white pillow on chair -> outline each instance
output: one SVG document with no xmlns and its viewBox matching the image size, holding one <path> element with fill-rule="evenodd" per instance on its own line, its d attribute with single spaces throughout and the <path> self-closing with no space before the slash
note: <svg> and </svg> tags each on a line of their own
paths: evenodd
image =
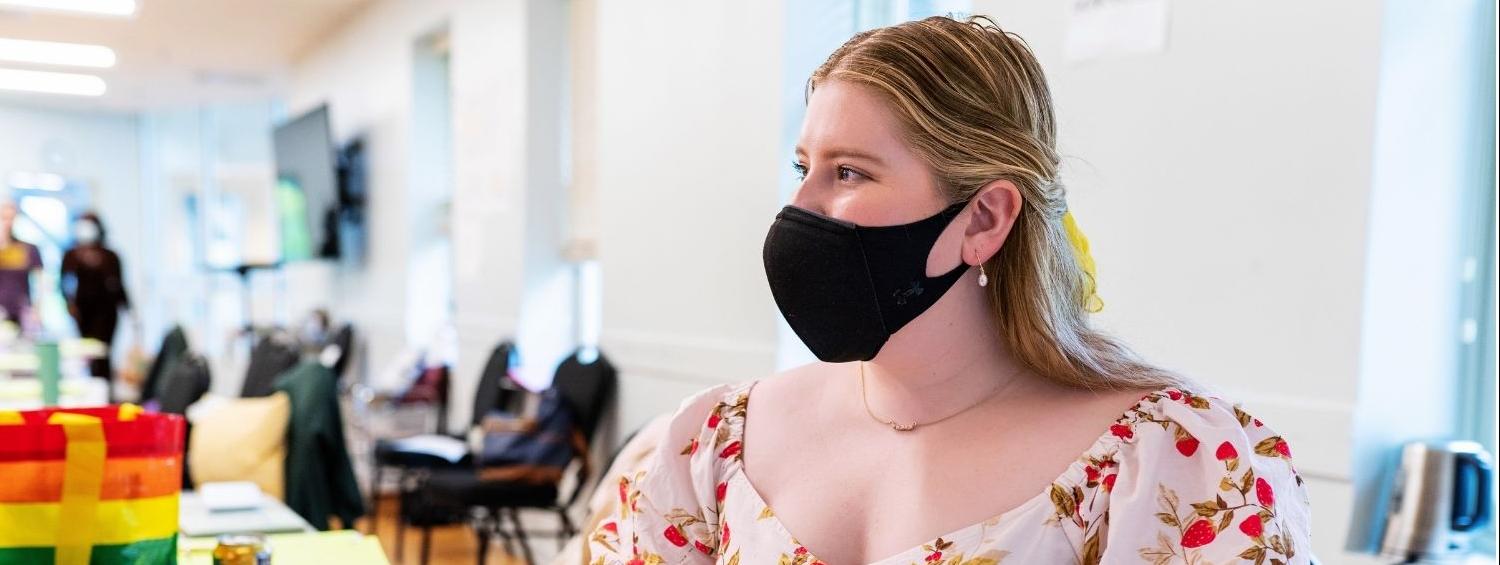
<svg viewBox="0 0 1500 565">
<path fill-rule="evenodd" d="M 195 484 L 229 481 L 247 481 L 255 483 L 267 496 L 284 499 L 286 439 L 290 410 L 289 400 L 285 393 L 279 392 L 267 397 L 228 399 L 206 411 L 194 415 L 188 455 L 192 478 Z"/>
</svg>

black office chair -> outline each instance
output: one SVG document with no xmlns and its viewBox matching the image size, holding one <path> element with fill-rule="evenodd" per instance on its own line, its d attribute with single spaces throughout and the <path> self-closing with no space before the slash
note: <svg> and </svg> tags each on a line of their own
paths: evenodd
<svg viewBox="0 0 1500 565">
<path fill-rule="evenodd" d="M 155 397 L 159 404 L 161 412 L 175 414 L 185 414 L 186 409 L 205 395 L 211 387 L 211 375 L 207 361 L 202 356 L 189 352 L 180 355 L 160 381 Z"/>
<path fill-rule="evenodd" d="M 262 336 L 251 349 L 250 358 L 242 388 L 241 397 L 252 398 L 270 396 L 274 391 L 274 384 L 279 377 L 299 364 L 301 357 L 301 351 L 294 339 L 282 332 L 273 331 Z"/>
<path fill-rule="evenodd" d="M 480 465 L 470 469 L 450 469 L 431 475 L 427 490 L 434 501 L 466 504 L 471 508 L 482 509 L 483 517 L 471 522 L 479 541 L 477 559 L 482 564 L 485 559 L 491 535 L 498 535 L 508 545 L 513 536 L 519 543 L 522 554 L 528 563 L 534 562 L 526 532 L 520 520 L 520 509 L 537 509 L 556 512 L 561 526 L 555 533 L 561 545 L 578 532 L 568 514 L 588 485 L 592 468 L 589 462 L 589 444 L 597 432 L 616 389 L 617 369 L 601 354 L 590 363 L 584 363 L 576 352 L 560 364 L 554 377 L 553 388 L 567 412 L 575 435 L 571 459 L 559 469 L 572 466 L 576 472 L 572 490 L 564 497 L 561 489 L 562 477 L 560 473 L 552 481 L 521 478 L 487 479 L 486 475 L 505 475 L 506 469 L 520 464 L 507 461 L 496 462 L 476 461 Z M 504 523 L 508 519 L 512 530 L 507 533 Z M 423 564 L 427 556 L 424 542 Z"/>
<path fill-rule="evenodd" d="M 141 387 L 138 402 L 144 404 L 149 401 L 155 399 L 163 379 L 169 372 L 177 360 L 188 351 L 189 347 L 186 334 L 181 326 L 177 324 L 163 338 L 157 353 L 153 358 L 149 366 Z"/>
<path fill-rule="evenodd" d="M 211 375 L 207 361 L 202 356 L 188 352 L 182 352 L 174 360 L 165 374 L 161 377 L 155 397 L 161 412 L 166 413 L 184 415 L 187 408 L 200 399 L 208 392 L 211 386 Z M 188 458 L 185 454 L 182 461 L 182 484 L 191 486 L 191 471 L 188 464 Z M 184 446 L 190 445 L 191 423 L 185 426 Z"/>
<path fill-rule="evenodd" d="M 397 509 L 396 554 L 400 557 L 404 548 L 405 525 L 424 527 L 424 545 L 428 540 L 431 526 L 459 523 L 465 520 L 460 511 L 427 504 L 411 495 L 420 491 L 420 486 L 431 471 L 448 468 L 466 468 L 472 466 L 472 454 L 467 454 L 457 462 L 423 452 L 404 449 L 399 439 L 379 439 L 374 446 L 374 466 L 371 482 L 371 516 L 378 516 L 379 498 L 378 490 L 386 468 L 395 468 L 398 486 Z M 475 393 L 471 425 L 476 425 L 503 400 L 509 381 L 509 371 L 515 348 L 513 341 L 504 340 L 494 348 L 483 370 Z M 370 520 L 371 533 L 375 533 L 376 520 Z M 463 441 L 465 435 L 450 436 Z M 447 417 L 445 409 L 438 417 Z"/>
</svg>

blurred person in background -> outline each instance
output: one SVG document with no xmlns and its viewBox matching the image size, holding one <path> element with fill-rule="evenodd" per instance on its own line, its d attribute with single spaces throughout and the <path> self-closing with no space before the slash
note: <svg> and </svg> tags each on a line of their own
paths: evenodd
<svg viewBox="0 0 1500 565">
<path fill-rule="evenodd" d="M 13 229 L 18 210 L 14 202 L 6 201 L 0 204 L 0 307 L 4 312 L 4 319 L 22 327 L 30 327 L 36 325 L 29 317 L 36 316 L 32 309 L 31 276 L 41 271 L 43 265 L 37 248 L 31 244 L 15 239 Z"/>
<path fill-rule="evenodd" d="M 130 305 L 123 278 L 121 263 L 118 255 L 107 247 L 106 231 L 97 214 L 87 211 L 73 222 L 74 247 L 64 254 L 61 267 L 62 286 L 69 312 L 76 324 L 81 337 L 99 340 L 105 344 L 107 352 L 113 341 L 121 309 L 129 309 Z M 110 355 L 106 354 L 89 362 L 92 375 L 113 379 L 113 371 Z"/>
<path fill-rule="evenodd" d="M 298 338 L 304 350 L 309 352 L 321 350 L 329 338 L 332 331 L 332 321 L 329 312 L 323 308 L 315 308 L 310 311 L 302 322 L 299 329 Z"/>
<path fill-rule="evenodd" d="M 1231 401 L 1209 395 L 1196 384 L 1135 356 L 1125 344 L 1092 327 L 1090 314 L 1101 308 L 1088 244 L 1073 219 L 1060 181 L 1053 101 L 1040 65 L 1024 40 L 980 16 L 963 21 L 939 17 L 859 33 L 832 54 L 807 83 L 807 112 L 792 165 L 802 180 L 791 202 L 772 222 L 762 255 L 771 292 L 786 321 L 820 361 L 750 383 L 717 386 L 688 400 L 668 424 L 661 448 L 646 469 L 614 479 L 621 507 L 588 538 L 597 563 L 1199 563 L 1260 562 L 1306 564 L 1310 559 L 1309 501 L 1284 439 Z"/>
</svg>

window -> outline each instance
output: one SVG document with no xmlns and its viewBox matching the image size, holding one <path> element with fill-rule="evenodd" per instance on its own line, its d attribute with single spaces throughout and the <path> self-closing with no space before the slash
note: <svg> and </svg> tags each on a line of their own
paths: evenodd
<svg viewBox="0 0 1500 565">
<path fill-rule="evenodd" d="M 1476 128 L 1474 144 L 1485 172 L 1466 195 L 1469 213 L 1464 240 L 1469 244 L 1462 257 L 1459 326 L 1459 369 L 1458 432 L 1460 436 L 1480 442 L 1492 454 L 1496 453 L 1497 437 L 1496 397 L 1497 391 L 1496 334 L 1497 202 L 1495 168 L 1496 139 L 1491 125 L 1495 121 L 1496 99 L 1494 88 L 1495 40 L 1495 2 L 1488 2 L 1479 10 L 1484 13 L 1479 46 L 1484 56 L 1478 57 L 1478 83 L 1485 86 L 1475 102 L 1476 116 L 1472 123 L 1485 125 Z M 1477 536 L 1475 549 L 1492 555 L 1496 552 L 1493 519 L 1488 533 Z"/>
<path fill-rule="evenodd" d="M 12 175 L 12 194 L 16 196 L 18 214 L 13 229 L 16 238 L 37 247 L 43 266 L 43 278 L 32 280 L 32 296 L 37 302 L 33 306 L 46 330 L 55 335 L 71 335 L 74 330 L 72 319 L 68 316 L 64 297 L 55 291 L 62 255 L 71 245 L 71 219 L 86 208 L 87 190 L 78 183 L 65 181 L 58 177 L 59 188 L 39 188 L 16 182 L 19 175 Z"/>
<path fill-rule="evenodd" d="M 453 320 L 454 263 L 449 221 L 454 188 L 453 180 L 452 81 L 448 31 L 445 27 L 419 37 L 412 46 L 411 73 L 411 157 L 409 162 L 411 183 L 404 200 L 411 209 L 406 277 L 406 337 L 409 343 L 423 343 L 442 332 Z"/>
</svg>

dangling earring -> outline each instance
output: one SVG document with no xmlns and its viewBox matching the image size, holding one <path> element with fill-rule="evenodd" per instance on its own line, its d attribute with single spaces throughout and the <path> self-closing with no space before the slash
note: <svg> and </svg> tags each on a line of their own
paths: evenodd
<svg viewBox="0 0 1500 565">
<path fill-rule="evenodd" d="M 983 287 L 987 286 L 988 280 L 987 274 L 985 272 L 983 263 L 978 260 L 977 249 L 975 255 L 976 265 L 981 269 L 977 281 L 979 286 Z"/>
</svg>

